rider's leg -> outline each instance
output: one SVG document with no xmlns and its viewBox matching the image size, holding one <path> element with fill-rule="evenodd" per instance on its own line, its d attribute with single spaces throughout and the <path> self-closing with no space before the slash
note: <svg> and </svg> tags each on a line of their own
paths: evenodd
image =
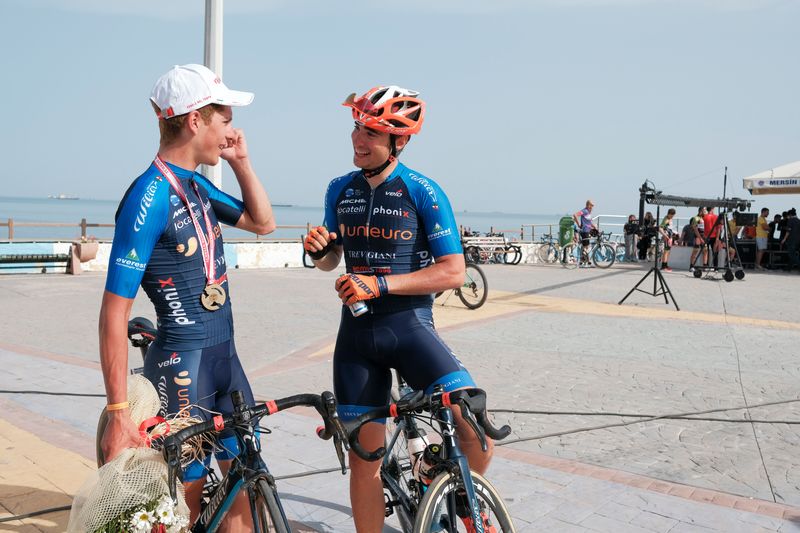
<svg viewBox="0 0 800 533">
<path fill-rule="evenodd" d="M 460 447 L 467 457 L 469 462 L 470 468 L 483 475 L 488 468 L 493 455 L 494 445 L 493 440 L 486 436 L 487 446 L 487 452 L 482 451 L 480 440 L 470 427 L 468 423 L 462 417 L 460 408 L 453 408 L 457 436 L 458 436 Z"/>
<path fill-rule="evenodd" d="M 382 484 L 379 472 L 382 461 L 365 461 L 351 451 L 349 455 L 350 475 L 350 495 L 352 511 L 356 529 L 358 533 L 380 533 L 383 527 L 385 507 Z M 359 439 L 361 446 L 367 450 L 374 450 L 384 445 L 385 425 L 377 423 L 366 423 L 359 432 Z"/>
<path fill-rule="evenodd" d="M 247 531 L 253 531 L 254 529 L 248 496 L 246 490 L 240 491 L 222 523 L 219 530 L 222 533 L 233 533 Z M 221 473 L 223 477 L 227 474 L 233 461 L 231 460 L 218 461 Z"/>
</svg>

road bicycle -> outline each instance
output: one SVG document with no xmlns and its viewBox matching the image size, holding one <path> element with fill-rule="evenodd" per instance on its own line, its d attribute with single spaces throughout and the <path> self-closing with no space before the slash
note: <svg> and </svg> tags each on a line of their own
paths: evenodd
<svg viewBox="0 0 800 533">
<path fill-rule="evenodd" d="M 503 233 L 492 232 L 488 232 L 482 237 L 479 232 L 473 232 L 465 236 L 464 249 L 465 260 L 469 263 L 482 264 L 494 263 L 515 265 L 520 263 L 523 255 L 521 246 L 508 242 Z"/>
<path fill-rule="evenodd" d="M 479 438 L 483 450 L 487 450 L 486 435 L 499 441 L 509 435 L 512 429 L 506 425 L 498 429 L 489 421 L 486 409 L 486 394 L 482 389 L 472 388 L 444 393 L 438 385 L 430 395 L 409 389 L 398 375 L 398 386 L 392 394 L 397 399 L 388 406 L 365 413 L 354 420 L 343 423 L 349 434 L 350 448 L 362 459 L 372 461 L 382 459 L 380 473 L 385 492 L 386 516 L 396 513 L 404 532 L 463 531 L 471 533 L 514 532 L 514 525 L 500 494 L 483 476 L 470 469 L 466 456 L 461 451 L 455 430 L 452 406 L 459 405 L 464 419 Z M 364 450 L 357 441 L 361 425 L 371 421 L 388 417 L 386 446 L 373 451 Z M 441 443 L 430 442 L 421 452 L 419 445 L 412 449 L 410 443 L 418 444 L 420 438 L 427 438 L 421 424 L 427 424 L 441 437 Z"/>
<path fill-rule="evenodd" d="M 467 262 L 466 264 L 464 281 L 462 285 L 450 291 L 443 291 L 436 294 L 436 298 L 438 298 L 447 292 L 447 296 L 443 301 L 442 306 L 449 299 L 449 295 L 453 293 L 456 294 L 463 304 L 470 309 L 476 309 L 482 306 L 486 301 L 488 294 L 488 284 L 485 273 L 479 266 L 473 263 Z"/>
<path fill-rule="evenodd" d="M 250 406 L 245 405 L 242 392 L 234 391 L 231 395 L 234 412 L 227 415 L 218 415 L 207 421 L 195 424 L 154 440 L 154 447 L 160 446 L 168 467 L 168 477 L 171 498 L 176 499 L 177 482 L 182 477 L 181 460 L 181 448 L 187 440 L 203 435 L 213 436 L 225 429 L 232 430 L 237 440 L 240 452 L 233 458 L 229 471 L 220 479 L 213 468 L 209 468 L 202 494 L 200 512 L 190 531 L 197 533 L 213 532 L 217 530 L 238 495 L 244 491 L 247 495 L 255 532 L 289 533 L 291 529 L 281 504 L 275 481 L 261 455 L 260 435 L 270 433 L 269 429 L 258 425 L 262 418 L 296 406 L 313 406 L 323 419 L 325 426 L 317 429 L 317 435 L 326 440 L 332 438 L 343 475 L 346 471 L 344 450 L 349 448 L 346 433 L 338 418 L 334 395 L 327 391 L 320 394 L 299 394 Z M 137 317 L 128 322 L 128 336 L 133 346 L 139 348 L 144 359 L 149 345 L 155 338 L 156 330 L 147 318 Z M 105 408 L 98 424 L 96 443 L 98 466 L 102 466 L 104 458 L 100 443 L 107 421 Z M 134 368 L 131 373 L 142 373 L 142 368 Z"/>
<path fill-rule="evenodd" d="M 567 268 L 589 267 L 593 265 L 599 268 L 608 268 L 613 265 L 616 259 L 616 251 L 614 247 L 606 241 L 611 234 L 610 232 L 596 232 L 595 237 L 595 242 L 584 247 L 580 239 L 565 246 L 561 254 L 561 265 Z"/>
<path fill-rule="evenodd" d="M 544 234 L 541 238 L 537 254 L 540 261 L 542 262 L 551 264 L 556 263 L 561 255 L 562 248 L 559 243 L 558 239 L 551 234 Z"/>
</svg>

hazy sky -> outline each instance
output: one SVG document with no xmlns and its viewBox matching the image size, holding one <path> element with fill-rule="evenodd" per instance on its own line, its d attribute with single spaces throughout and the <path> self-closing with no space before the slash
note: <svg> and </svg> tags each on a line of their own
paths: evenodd
<svg viewBox="0 0 800 533">
<path fill-rule="evenodd" d="M 599 213 L 633 213 L 638 201 L 638 187 L 646 178 L 670 195 L 713 197 L 722 195 L 724 166 L 729 166 L 728 195 L 750 196 L 741 186 L 741 177 L 800 159 L 800 43 L 797 37 L 800 3 L 795 0 L 415 0 L 393 3 L 362 0 L 228 0 L 225 4 L 224 80 L 229 87 L 257 93 L 253 105 L 235 110 L 234 124 L 245 129 L 256 168 L 274 202 L 319 206 L 328 181 L 352 169 L 351 116 L 340 103 L 349 94 L 380 84 L 395 84 L 418 90 L 429 104 L 424 128 L 403 153 L 403 162 L 441 183 L 456 209 L 550 214 L 575 211 L 591 196 Z M 154 81 L 174 64 L 203 61 L 204 0 L 1 0 L 0 34 L 3 112 L 7 122 L 0 138 L 8 153 L 0 173 L 4 196 L 40 196 L 62 192 L 103 199 L 119 199 L 129 184 L 149 164 L 157 147 L 157 124 L 147 100 Z M 754 207 L 766 205 L 779 210 L 800 203 L 800 196 L 757 197 Z M 224 173 L 226 189 L 238 191 L 230 170 Z"/>
</svg>

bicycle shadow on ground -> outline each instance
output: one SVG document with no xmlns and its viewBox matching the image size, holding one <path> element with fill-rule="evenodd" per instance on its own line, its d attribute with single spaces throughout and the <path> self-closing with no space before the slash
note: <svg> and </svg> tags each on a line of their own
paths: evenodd
<svg viewBox="0 0 800 533">
<path fill-rule="evenodd" d="M 0 484 L 0 519 L 29 513 L 46 509 L 71 505 L 72 497 L 62 492 L 45 490 L 32 487 L 3 484 Z M 43 532 L 60 533 L 66 531 L 69 518 L 69 510 L 66 510 L 8 522 L 0 522 L 0 532 L 26 533 Z"/>
</svg>

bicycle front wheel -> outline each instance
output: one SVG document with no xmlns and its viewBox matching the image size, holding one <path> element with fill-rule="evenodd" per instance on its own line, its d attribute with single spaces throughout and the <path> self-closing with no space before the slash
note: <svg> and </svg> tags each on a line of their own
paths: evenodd
<svg viewBox="0 0 800 533">
<path fill-rule="evenodd" d="M 273 486 L 268 483 L 266 479 L 259 479 L 248 492 L 249 492 L 250 503 L 255 533 L 290 533 L 290 529 L 281 505 L 278 499 L 277 492 Z"/>
<path fill-rule="evenodd" d="M 463 304 L 470 309 L 477 309 L 485 303 L 488 295 L 488 285 L 486 277 L 481 268 L 471 263 L 466 265 L 465 280 L 462 286 L 456 290 L 459 297 Z"/>
<path fill-rule="evenodd" d="M 582 257 L 582 245 L 574 243 L 570 243 L 562 249 L 561 256 L 561 264 L 566 268 L 572 269 L 577 268 L 581 263 Z"/>
<path fill-rule="evenodd" d="M 403 429 L 396 426 L 393 419 L 387 419 L 387 442 L 392 444 L 388 454 L 384 459 L 380 471 L 380 475 L 384 489 L 388 495 L 387 504 L 396 515 L 404 533 L 413 533 L 413 518 L 416 506 L 416 498 L 412 490 L 413 482 L 411 461 L 408 453 L 407 442 Z"/>
<path fill-rule="evenodd" d="M 609 244 L 604 243 L 595 247 L 592 252 L 592 261 L 596 267 L 605 269 L 610 267 L 616 261 L 616 254 L 614 248 Z"/>
<path fill-rule="evenodd" d="M 439 475 L 433 480 L 420 504 L 413 531 L 460 531 L 469 532 L 474 531 L 469 504 L 464 493 L 463 482 L 460 478 L 452 473 L 447 472 Z M 510 515 L 496 489 L 482 476 L 471 470 L 472 480 L 485 531 L 491 531 L 490 526 L 493 526 L 495 531 L 508 533 L 515 531 Z"/>
</svg>

